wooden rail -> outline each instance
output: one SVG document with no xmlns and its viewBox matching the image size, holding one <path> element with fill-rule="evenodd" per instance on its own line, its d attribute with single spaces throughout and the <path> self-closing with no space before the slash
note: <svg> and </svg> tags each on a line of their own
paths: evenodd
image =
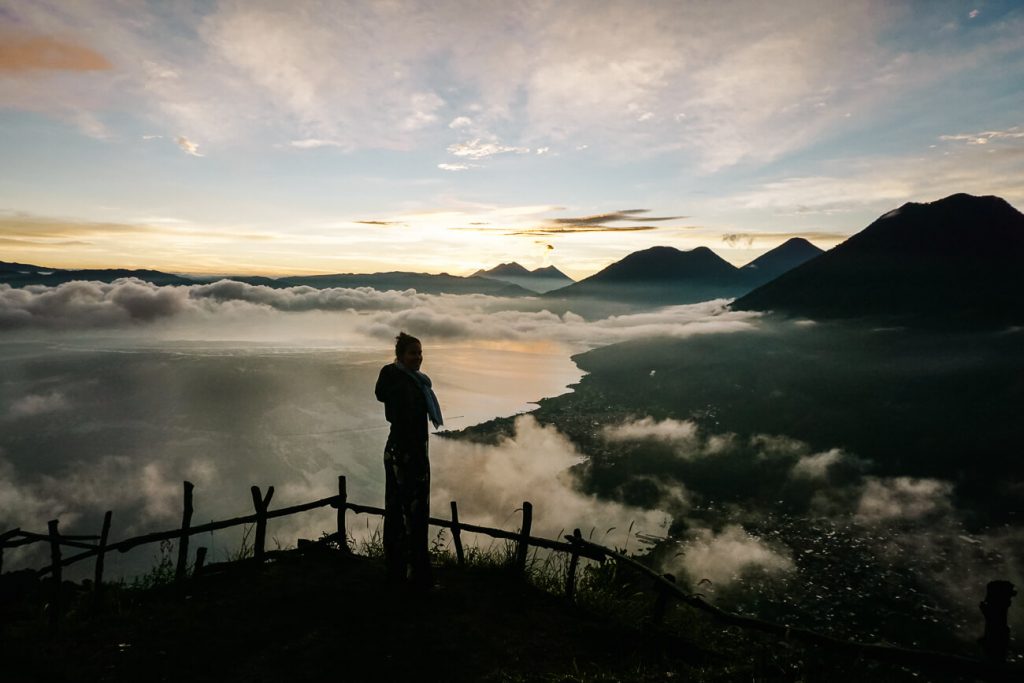
<svg viewBox="0 0 1024 683">
<path fill-rule="evenodd" d="M 843 640 L 806 629 L 777 624 L 725 611 L 680 588 L 671 575 L 662 575 L 636 560 L 614 550 L 583 539 L 578 528 L 563 541 L 531 536 L 532 505 L 525 501 L 521 510 L 523 517 L 519 532 L 460 522 L 456 501 L 451 501 L 451 519 L 429 518 L 429 524 L 451 530 L 458 563 L 465 564 L 461 532 L 477 533 L 516 543 L 513 564 L 517 571 L 525 572 L 529 546 L 569 553 L 570 557 L 564 592 L 571 601 L 575 594 L 579 557 L 603 562 L 607 557 L 630 567 L 651 580 L 657 595 L 651 622 L 655 625 L 662 620 L 670 598 L 700 610 L 725 624 L 791 638 L 884 662 L 973 676 L 990 681 L 1024 681 L 1024 669 L 1004 666 L 1008 642 L 1007 613 L 1012 596 L 1017 594 L 1006 580 L 991 582 L 982 610 L 986 618 L 985 636 L 981 641 L 989 662 L 944 653 Z M 253 552 L 254 561 L 262 561 L 267 555 L 264 547 L 267 520 L 330 506 L 337 510 L 337 531 L 329 536 L 345 551 L 349 551 L 345 512 L 385 516 L 384 508 L 348 502 L 346 477 L 338 476 L 338 495 L 275 510 L 268 510 L 275 489 L 271 486 L 264 495 L 259 487 L 253 485 L 250 491 L 255 513 L 196 526 L 191 525 L 193 484 L 184 481 L 182 523 L 179 528 L 130 538 L 112 544 L 108 543 L 112 512 L 106 511 L 100 536 L 61 534 L 58 520 L 48 521 L 48 534 L 41 534 L 15 529 L 0 533 L 0 572 L 4 549 L 44 541 L 50 545 L 51 563 L 35 572 L 39 576 L 52 575 L 54 588 L 50 618 L 56 622 L 61 613 L 62 567 L 96 556 L 94 590 L 101 588 L 105 555 L 114 550 L 123 553 L 141 545 L 175 539 L 179 541 L 175 578 L 178 583 L 187 578 L 188 540 L 190 536 L 247 524 L 256 524 Z M 193 575 L 201 574 L 208 549 L 201 547 L 196 552 Z M 80 553 L 63 558 L 61 546 L 85 550 Z M 95 546 L 85 541 L 99 541 Z"/>
<path fill-rule="evenodd" d="M 338 510 L 338 531 L 334 536 L 342 548 L 347 548 L 347 533 L 344 519 L 345 511 L 384 516 L 384 508 L 348 502 L 345 476 L 339 476 L 339 495 L 274 510 L 268 510 L 274 487 L 269 487 L 265 496 L 256 485 L 250 490 L 256 513 L 195 526 L 191 525 L 193 484 L 184 481 L 182 526 L 175 529 L 146 534 L 111 543 L 107 542 L 110 529 L 111 511 L 105 513 L 102 533 L 98 536 L 40 534 L 14 529 L 0 534 L 0 558 L 4 547 L 15 547 L 37 542 L 51 543 L 51 563 L 36 571 L 39 576 L 54 574 L 63 567 L 97 556 L 96 584 L 102 581 L 103 556 L 112 551 L 124 553 L 141 545 L 179 539 L 179 546 L 176 579 L 184 579 L 187 553 L 187 539 L 191 536 L 243 525 L 256 524 L 257 528 L 253 551 L 257 558 L 265 553 L 265 532 L 267 520 L 330 506 Z M 532 506 L 528 501 L 523 504 L 523 525 L 518 532 L 459 522 L 456 502 L 452 501 L 452 519 L 428 518 L 431 525 L 451 529 L 457 553 L 463 557 L 461 535 L 465 531 L 517 542 L 516 563 L 521 569 L 525 567 L 528 546 L 532 546 L 579 555 L 598 560 L 602 556 L 597 552 L 583 551 L 568 543 L 530 535 Z M 65 558 L 60 552 L 60 545 L 85 550 Z M 87 544 L 84 540 L 99 540 L 97 545 Z"/>
</svg>

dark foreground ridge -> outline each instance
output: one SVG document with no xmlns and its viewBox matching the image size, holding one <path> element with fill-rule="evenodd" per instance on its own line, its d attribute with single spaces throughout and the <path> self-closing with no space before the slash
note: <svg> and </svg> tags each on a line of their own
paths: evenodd
<svg viewBox="0 0 1024 683">
<path fill-rule="evenodd" d="M 1 648 L 5 681 L 312 681 L 330 678 L 385 681 L 411 679 L 433 681 L 534 680 L 546 675 L 583 676 L 582 680 L 665 680 L 666 673 L 702 668 L 721 658 L 670 635 L 653 635 L 573 607 L 501 568 L 459 569 L 451 565 L 439 568 L 440 588 L 426 595 L 415 595 L 387 584 L 382 562 L 320 547 L 316 551 L 279 553 L 271 564 L 233 563 L 189 582 L 184 595 L 172 584 L 141 590 L 108 588 L 102 612 L 90 615 L 88 592 L 83 592 L 77 609 L 54 635 L 36 621 L 5 624 Z"/>
<path fill-rule="evenodd" d="M 41 619 L 2 622 L 1 652 L 5 681 L 319 681 L 329 677 L 349 680 L 502 681 L 585 681 L 750 680 L 915 681 L 909 670 L 839 656 L 770 635 L 723 629 L 696 612 L 676 605 L 663 606 L 658 627 L 649 622 L 654 601 L 639 591 L 639 581 L 609 564 L 590 570 L 591 585 L 604 588 L 578 594 L 575 606 L 545 591 L 498 563 L 462 568 L 446 563 L 438 569 L 439 589 L 421 596 L 387 584 L 381 562 L 312 544 L 303 551 L 278 552 L 268 565 L 244 561 L 210 567 L 183 588 L 168 583 L 144 589 L 109 586 L 97 611 L 88 591 L 81 591 L 66 621 L 53 633 Z M 928 680 L 958 680 L 938 674 Z"/>
</svg>

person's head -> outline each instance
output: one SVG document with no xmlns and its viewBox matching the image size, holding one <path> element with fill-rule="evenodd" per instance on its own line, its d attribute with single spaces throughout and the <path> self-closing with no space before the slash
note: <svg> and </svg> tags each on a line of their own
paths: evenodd
<svg viewBox="0 0 1024 683">
<path fill-rule="evenodd" d="M 396 337 L 395 354 L 396 360 L 409 370 L 418 371 L 422 363 L 423 358 L 422 347 L 420 340 L 403 332 Z"/>
</svg>

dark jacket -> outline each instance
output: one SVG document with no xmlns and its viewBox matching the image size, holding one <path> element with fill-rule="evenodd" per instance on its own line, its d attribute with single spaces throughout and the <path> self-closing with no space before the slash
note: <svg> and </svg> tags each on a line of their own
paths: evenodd
<svg viewBox="0 0 1024 683">
<path fill-rule="evenodd" d="M 427 404 L 423 391 L 413 378 L 392 363 L 381 368 L 375 389 L 376 398 L 385 404 L 385 416 L 391 427 L 388 443 L 404 450 L 413 449 L 424 449 L 428 438 L 427 413 Z"/>
</svg>

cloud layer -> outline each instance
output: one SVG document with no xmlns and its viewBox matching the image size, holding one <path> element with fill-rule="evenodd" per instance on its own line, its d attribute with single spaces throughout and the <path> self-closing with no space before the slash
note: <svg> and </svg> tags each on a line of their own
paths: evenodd
<svg viewBox="0 0 1024 683">
<path fill-rule="evenodd" d="M 693 533 L 682 545 L 680 554 L 664 568 L 675 573 L 685 572 L 694 585 L 706 580 L 718 587 L 725 586 L 738 579 L 744 570 L 755 567 L 770 573 L 785 573 L 794 571 L 795 567 L 787 549 L 772 547 L 763 540 L 747 532 L 740 525 L 728 525 L 718 533 L 705 528 Z"/>
<path fill-rule="evenodd" d="M 522 518 L 515 513 L 526 500 L 534 505 L 533 531 L 535 535 L 553 538 L 579 527 L 587 535 L 593 532 L 595 542 L 621 545 L 630 533 L 664 534 L 671 522 L 670 513 L 657 509 L 645 509 L 605 500 L 579 490 L 569 469 L 584 457 L 569 440 L 554 427 L 538 425 L 530 415 L 516 418 L 513 435 L 493 446 L 462 441 L 440 440 L 432 442 L 432 510 L 444 517 L 450 500 L 457 500 L 462 518 L 498 528 L 514 528 Z"/>
<path fill-rule="evenodd" d="M 327 145 L 350 149 L 364 146 L 403 149 L 424 142 L 463 158 L 478 159 L 557 144 L 574 149 L 602 139 L 602 145 L 631 150 L 687 150 L 709 172 L 747 161 L 764 162 L 804 147 L 817 138 L 845 127 L 851 114 L 873 113 L 922 86 L 922 73 L 941 72 L 932 78 L 948 77 L 1013 49 L 1017 20 L 972 27 L 980 37 L 952 53 L 937 39 L 931 49 L 903 50 L 885 39 L 894 26 L 908 24 L 927 35 L 942 35 L 943 26 L 916 16 L 897 4 L 859 0 L 824 9 L 817 3 L 799 1 L 780 6 L 754 2 L 719 3 L 712 13 L 674 2 L 648 2 L 640 13 L 628 3 L 548 2 L 480 6 L 468 11 L 463 2 L 304 3 L 302 11 L 286 11 L 276 3 L 221 0 L 201 9 L 185 3 L 161 10 L 133 5 L 130 21 L 121 7 L 107 3 L 14 2 L 5 12 L 12 31 L 31 32 L 16 46 L 9 44 L 3 62 L 16 66 L 114 70 L 118 75 L 60 91 L 27 77 L 11 81 L 4 102 L 27 108 L 98 113 L 106 102 L 120 100 L 168 130 L 184 131 L 206 145 L 273 134 L 305 149 Z M 51 35 L 83 36 L 104 46 L 103 56 L 74 42 L 57 42 Z"/>
<path fill-rule="evenodd" d="M 400 328 L 436 339 L 495 339 L 513 341 L 556 341 L 593 346 L 653 335 L 679 336 L 733 332 L 749 329 L 756 314 L 728 311 L 722 301 L 665 308 L 655 312 L 614 316 L 591 322 L 569 311 L 559 316 L 546 310 L 516 310 L 523 302 L 481 295 L 425 295 L 413 291 L 379 291 L 369 288 L 338 288 L 318 289 L 303 286 L 279 289 L 227 280 L 205 285 L 161 287 L 128 277 L 109 283 L 77 281 L 51 287 L 33 285 L 19 289 L 0 283 L 0 330 L 33 329 L 57 330 L 137 326 L 152 323 L 208 324 L 278 314 L 342 314 L 354 330 L 375 339 L 388 339 Z"/>
</svg>

